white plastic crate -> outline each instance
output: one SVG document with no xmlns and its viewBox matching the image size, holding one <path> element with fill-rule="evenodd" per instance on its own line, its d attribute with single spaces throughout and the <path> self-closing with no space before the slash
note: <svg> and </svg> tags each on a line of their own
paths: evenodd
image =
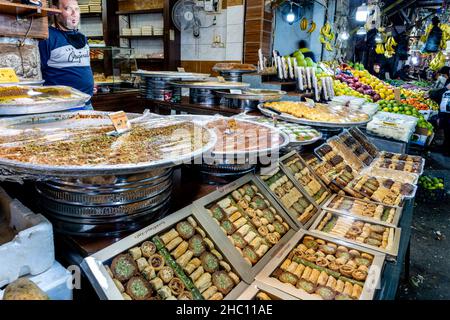
<svg viewBox="0 0 450 320">
<path fill-rule="evenodd" d="M 36 214 L 22 204 L 20 201 L 11 199 L 1 187 L 0 190 L 0 220 L 6 219 L 9 223 L 10 227 L 18 232 L 11 241 L 0 245 L 0 287 L 4 286 L 24 275 L 36 275 L 42 273 L 50 268 L 53 264 L 55 260 L 54 251 L 53 232 L 51 223 L 41 214 Z"/>
</svg>

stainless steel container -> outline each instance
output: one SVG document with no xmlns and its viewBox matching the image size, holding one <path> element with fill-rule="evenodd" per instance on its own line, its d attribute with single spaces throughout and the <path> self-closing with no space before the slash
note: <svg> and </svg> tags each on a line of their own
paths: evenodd
<svg viewBox="0 0 450 320">
<path fill-rule="evenodd" d="M 219 105 L 221 100 L 221 98 L 214 90 L 210 89 L 190 88 L 189 95 L 190 99 L 190 103 L 194 104 L 207 105 Z"/>
<path fill-rule="evenodd" d="M 39 205 L 54 223 L 55 229 L 63 233 L 91 236 L 96 235 L 101 236 L 112 235 L 132 230 L 139 226 L 141 222 L 150 222 L 158 218 L 166 212 L 170 201 L 172 186 L 172 168 L 159 169 L 139 174 L 98 176 L 70 179 L 72 178 L 62 178 L 44 182 L 37 182 L 36 187 Z"/>
</svg>

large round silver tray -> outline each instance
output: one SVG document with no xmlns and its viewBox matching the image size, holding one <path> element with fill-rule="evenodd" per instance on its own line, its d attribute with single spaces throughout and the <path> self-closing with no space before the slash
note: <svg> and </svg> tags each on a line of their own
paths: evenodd
<svg viewBox="0 0 450 320">
<path fill-rule="evenodd" d="M 248 100 L 261 101 L 276 100 L 281 99 L 281 97 L 287 93 L 285 91 L 265 89 L 255 89 L 249 88 L 251 89 L 246 89 L 241 92 L 243 93 L 234 93 L 223 91 L 215 91 L 221 96 L 230 99 Z"/>
<path fill-rule="evenodd" d="M 74 108 L 83 106 L 91 97 L 87 94 L 73 88 L 71 88 L 72 92 L 72 97 L 68 98 L 62 98 L 55 100 L 31 101 L 28 103 L 0 103 L 0 115 L 9 115 L 7 116 L 16 115 L 20 115 L 37 114 L 54 112 L 68 110 Z"/>
<path fill-rule="evenodd" d="M 290 139 L 288 147 L 295 147 L 305 145 L 309 145 L 314 143 L 322 139 L 324 137 L 323 136 L 322 132 L 316 130 L 319 134 L 318 136 L 312 139 L 308 140 L 300 141 L 294 140 L 293 141 L 289 135 L 289 132 L 287 132 L 281 127 L 275 127 L 275 126 L 268 123 L 263 123 L 274 128 L 278 128 L 282 132 L 289 136 L 289 141 Z M 241 115 L 243 116 L 238 116 L 238 119 L 242 120 L 248 120 L 261 124 L 257 119 L 260 116 L 253 116 Z"/>
<path fill-rule="evenodd" d="M 19 83 L 14 82 L 12 83 L 0 83 L 0 86 L 4 86 L 21 85 L 31 85 L 36 86 L 41 85 L 45 83 L 45 80 L 20 80 Z"/>
<path fill-rule="evenodd" d="M 255 70 L 248 70 L 230 69 L 214 69 L 213 67 L 213 70 L 224 74 L 226 73 L 231 74 L 242 74 L 251 73 L 255 73 L 257 72 L 256 68 Z"/>
<path fill-rule="evenodd" d="M 211 75 L 209 74 L 197 73 L 186 72 L 166 71 L 153 71 L 140 70 L 136 71 L 133 71 L 132 74 L 144 77 L 151 77 L 179 79 L 203 79 L 207 78 Z"/>
<path fill-rule="evenodd" d="M 10 176 L 14 179 L 15 176 L 23 176 L 37 180 L 41 180 L 50 177 L 84 176 L 101 175 L 109 175 L 128 174 L 144 172 L 158 168 L 171 167 L 191 160 L 213 149 L 217 141 L 217 136 L 213 130 L 206 128 L 210 138 L 208 143 L 204 147 L 176 158 L 169 158 L 156 161 L 115 165 L 98 165 L 68 166 L 46 165 L 35 164 L 3 159 L 0 159 L 0 176 L 6 177 Z M 0 131 L 2 126 L 7 124 L 18 126 L 26 126 L 26 123 L 36 123 L 36 121 L 40 121 L 51 126 L 52 122 L 67 120 L 77 114 L 94 115 L 103 115 L 106 120 L 108 112 L 88 111 L 79 111 L 81 112 L 62 113 L 37 116 L 25 116 L 12 119 L 0 120 Z M 136 118 L 136 114 L 131 114 L 130 118 Z"/>
<path fill-rule="evenodd" d="M 269 125 L 263 123 L 259 123 L 254 121 L 242 119 L 236 119 L 236 120 L 244 122 L 253 124 L 257 126 L 262 126 L 272 130 L 279 134 L 282 139 L 281 143 L 271 148 L 265 148 L 256 150 L 236 151 L 232 152 L 231 154 L 235 155 L 240 157 L 243 156 L 251 157 L 252 156 L 256 156 L 260 154 L 269 154 L 288 145 L 290 142 L 288 135 L 279 129 Z M 221 119 L 221 117 L 214 116 L 200 115 L 176 115 L 170 117 L 177 119 L 193 121 L 199 124 L 203 124 L 206 128 L 207 123 Z M 204 158 L 214 157 L 219 156 L 219 157 L 223 156 L 225 157 L 230 155 L 229 152 L 215 152 L 212 148 L 211 150 L 204 152 Z M 226 160 L 223 164 L 227 164 Z M 217 135 L 216 140 L 217 142 Z"/>
<path fill-rule="evenodd" d="M 211 90 L 218 89 L 240 89 L 245 88 L 250 86 L 251 85 L 247 83 L 237 82 L 233 82 L 229 81 L 223 82 L 207 81 L 201 82 L 203 81 L 174 81 L 170 84 L 180 87 L 184 88 L 201 89 L 207 89 Z"/>
<path fill-rule="evenodd" d="M 368 120 L 359 122 L 344 122 L 340 123 L 332 122 L 321 122 L 298 118 L 288 114 L 282 113 L 278 114 L 264 107 L 264 104 L 258 104 L 258 108 L 264 116 L 272 117 L 274 116 L 280 119 L 290 122 L 296 123 L 303 124 L 316 127 L 337 128 L 344 128 L 357 126 L 361 126 L 366 124 L 372 120 L 372 116 L 369 116 Z"/>
</svg>

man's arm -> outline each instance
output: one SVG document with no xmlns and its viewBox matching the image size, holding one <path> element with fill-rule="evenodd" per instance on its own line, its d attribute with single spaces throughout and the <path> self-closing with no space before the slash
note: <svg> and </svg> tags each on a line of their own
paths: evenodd
<svg viewBox="0 0 450 320">
<path fill-rule="evenodd" d="M 49 39 L 45 39 L 47 40 L 41 40 L 38 45 L 39 49 L 41 65 L 41 70 L 45 69 L 47 67 L 47 63 L 50 57 L 50 53 L 51 51 L 49 41 Z"/>
</svg>

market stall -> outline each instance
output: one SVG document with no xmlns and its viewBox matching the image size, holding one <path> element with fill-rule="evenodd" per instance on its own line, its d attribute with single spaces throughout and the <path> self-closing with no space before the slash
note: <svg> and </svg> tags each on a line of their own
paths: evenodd
<svg viewBox="0 0 450 320">
<path fill-rule="evenodd" d="M 441 190 L 444 198 L 444 179 L 427 177 L 425 155 L 438 134 L 435 117 L 448 107 L 448 98 L 437 103 L 434 90 L 445 90 L 446 81 L 421 78 L 417 68 L 400 68 L 397 60 L 401 36 L 407 36 L 412 47 L 408 57 L 437 76 L 447 62 L 445 47 L 450 35 L 445 13 L 439 26 L 421 9 L 414 18 L 417 28 L 399 33 L 381 15 L 387 9 L 375 0 L 356 8 L 357 21 L 366 23 L 350 36 L 350 24 L 345 15 L 352 11 L 349 4 L 328 6 L 327 1 L 276 1 L 260 12 L 276 12 L 273 50 L 266 50 L 266 30 L 260 30 L 258 49 L 243 53 L 239 63 L 226 58 L 189 69 L 189 63 L 180 63 L 180 33 L 190 30 L 194 38 L 201 32 L 198 16 L 190 24 L 179 27 L 181 16 L 168 17 L 171 10 L 209 11 L 209 15 L 221 15 L 220 10 L 194 4 L 184 7 L 165 0 L 164 7 L 120 10 L 112 14 L 117 2 L 104 5 L 109 21 L 117 15 L 164 13 L 163 35 L 153 34 L 155 27 L 130 27 L 137 22 L 129 17 L 128 30 L 139 29 L 140 35 L 125 35 L 129 48 L 114 47 L 113 35 L 106 36 L 107 48 L 90 48 L 91 68 L 104 71 L 93 74 L 96 93 L 92 96 L 68 86 L 44 86 L 15 77 L 15 71 L 0 68 L 0 253 L 8 257 L 9 266 L 0 266 L 0 296 L 11 297 L 11 283 L 26 278 L 39 285 L 51 299 L 72 299 L 72 290 L 53 295 L 67 277 L 67 266 L 81 267 L 83 286 L 76 296 L 113 300 L 376 300 L 395 300 L 402 274 L 408 278 L 414 203 L 423 190 Z M 164 67 L 154 68 L 137 62 L 131 46 L 136 37 L 164 38 Z M 302 39 L 320 39 L 310 47 L 291 50 L 289 44 L 298 33 L 285 31 L 285 44 L 279 39 L 283 27 L 299 29 Z M 396 65 L 399 79 L 390 78 L 377 71 L 381 55 Z M 441 30 L 441 40 L 435 52 L 425 52 L 437 29 Z M 362 55 L 346 41 L 363 36 L 365 45 Z M 223 49 L 220 35 L 214 34 L 213 49 Z M 16 255 L 17 243 L 32 263 Z M 96 111 L 82 110 L 90 100 Z M 41 239 L 27 243 L 27 234 Z M 170 35 L 172 22 L 177 31 Z M 323 23 L 316 25 L 319 15 Z"/>
</svg>

